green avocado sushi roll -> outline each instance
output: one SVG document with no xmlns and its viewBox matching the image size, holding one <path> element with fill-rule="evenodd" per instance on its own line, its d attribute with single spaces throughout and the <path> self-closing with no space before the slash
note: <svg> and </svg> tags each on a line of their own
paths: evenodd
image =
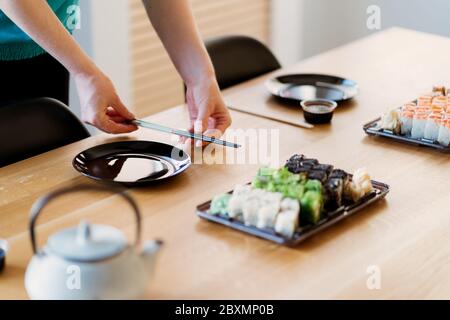
<svg viewBox="0 0 450 320">
<path fill-rule="evenodd" d="M 221 194 L 214 197 L 211 203 L 210 210 L 210 214 L 215 215 L 227 215 L 228 213 L 228 204 L 231 197 L 231 195 L 227 193 L 223 194 Z"/>
<path fill-rule="evenodd" d="M 318 180 L 308 180 L 304 186 L 306 191 L 314 191 L 320 193 L 322 193 L 323 189 L 322 183 Z"/>
<path fill-rule="evenodd" d="M 304 224 L 309 223 L 315 224 L 319 221 L 321 217 L 321 213 L 323 206 L 323 197 L 321 192 L 313 191 L 307 191 L 303 196 L 300 201 L 301 205 L 301 211 L 300 209 L 301 217 L 300 221 Z"/>
</svg>

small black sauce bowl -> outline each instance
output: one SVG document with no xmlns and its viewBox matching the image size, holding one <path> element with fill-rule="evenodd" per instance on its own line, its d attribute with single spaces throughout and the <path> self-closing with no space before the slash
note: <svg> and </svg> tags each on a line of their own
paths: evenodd
<svg viewBox="0 0 450 320">
<path fill-rule="evenodd" d="M 332 119 L 334 111 L 338 104 L 335 101 L 323 99 L 312 99 L 310 100 L 305 100 L 301 102 L 301 106 L 303 110 L 304 117 L 307 122 L 313 124 L 323 124 L 330 123 Z"/>
<path fill-rule="evenodd" d="M 6 253 L 8 250 L 8 242 L 7 244 L 6 240 L 1 240 L 0 238 L 0 272 L 2 272 L 5 266 L 6 254 Z"/>
</svg>

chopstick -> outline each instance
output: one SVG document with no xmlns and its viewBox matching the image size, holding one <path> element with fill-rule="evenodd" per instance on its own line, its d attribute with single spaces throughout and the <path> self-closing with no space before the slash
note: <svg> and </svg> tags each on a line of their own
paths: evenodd
<svg viewBox="0 0 450 320">
<path fill-rule="evenodd" d="M 133 120 L 132 122 L 137 126 L 149 129 L 167 133 L 174 134 L 180 136 L 187 137 L 195 140 L 199 140 L 216 144 L 228 147 L 236 148 L 240 148 L 242 146 L 236 143 L 233 143 L 199 134 L 192 133 L 187 131 L 176 129 L 153 123 L 148 122 L 143 120 Z"/>
<path fill-rule="evenodd" d="M 270 116 L 264 115 L 254 112 L 244 110 L 228 105 L 228 108 L 235 111 L 251 115 L 270 120 L 275 121 L 286 124 L 308 129 L 310 129 L 314 128 L 314 125 L 313 125 L 301 120 L 299 121 L 292 121 L 284 120 Z"/>
</svg>

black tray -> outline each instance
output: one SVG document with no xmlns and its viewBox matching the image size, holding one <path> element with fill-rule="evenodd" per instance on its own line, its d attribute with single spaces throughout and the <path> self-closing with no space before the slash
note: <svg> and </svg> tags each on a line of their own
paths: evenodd
<svg viewBox="0 0 450 320">
<path fill-rule="evenodd" d="M 318 223 L 313 225 L 301 226 L 292 238 L 286 238 L 278 234 L 273 229 L 259 229 L 255 227 L 249 227 L 239 220 L 220 215 L 212 215 L 208 213 L 210 208 L 211 200 L 197 207 L 197 215 L 206 220 L 221 224 L 236 230 L 243 232 L 286 246 L 294 246 L 325 229 L 350 216 L 360 211 L 367 206 L 384 198 L 390 191 L 389 186 L 383 183 L 375 181 L 372 181 L 374 191 L 366 196 L 357 203 L 351 205 L 343 206 L 332 212 L 327 213 Z"/>
<path fill-rule="evenodd" d="M 413 145 L 417 145 L 432 148 L 444 153 L 450 153 L 450 147 L 441 146 L 438 142 L 434 142 L 426 139 L 416 139 L 409 137 L 411 136 L 399 135 L 395 134 L 391 131 L 377 128 L 377 124 L 382 119 L 380 117 L 364 125 L 363 129 L 368 135 L 384 137 L 400 142 Z"/>
</svg>

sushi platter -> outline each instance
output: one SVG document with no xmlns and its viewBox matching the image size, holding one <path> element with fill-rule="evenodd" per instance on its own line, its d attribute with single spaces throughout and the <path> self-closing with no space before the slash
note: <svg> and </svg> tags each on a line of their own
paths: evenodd
<svg viewBox="0 0 450 320">
<path fill-rule="evenodd" d="M 363 127 L 365 132 L 370 135 L 386 137 L 398 141 L 411 144 L 420 145 L 436 149 L 442 152 L 450 153 L 450 93 L 444 86 L 435 86 L 431 94 L 422 95 L 416 100 L 406 104 L 399 108 L 389 111 L 381 117 L 368 123 Z"/>
<path fill-rule="evenodd" d="M 339 169 L 335 169 L 332 165 L 322 164 L 315 159 L 309 159 L 302 155 L 294 155 L 289 159 L 284 167 L 279 169 L 267 168 L 261 168 L 250 184 L 236 186 L 233 191 L 215 196 L 212 200 L 197 206 L 197 213 L 199 217 L 285 246 L 294 246 L 323 230 L 360 211 L 367 206 L 384 198 L 389 192 L 389 185 L 372 180 L 365 169 L 357 169 L 353 175 Z"/>
</svg>

